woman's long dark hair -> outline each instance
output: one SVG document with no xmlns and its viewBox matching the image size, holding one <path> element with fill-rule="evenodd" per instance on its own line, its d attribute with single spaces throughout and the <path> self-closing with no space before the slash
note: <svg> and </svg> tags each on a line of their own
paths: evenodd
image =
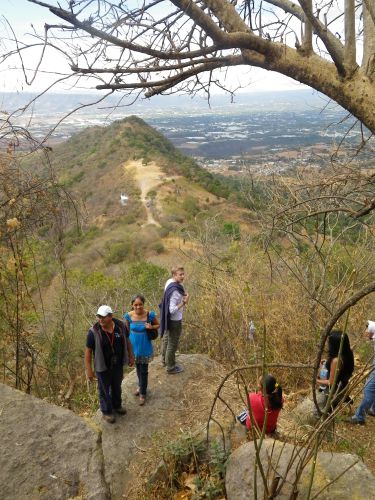
<svg viewBox="0 0 375 500">
<path fill-rule="evenodd" d="M 343 337 L 340 359 L 342 363 L 340 368 L 339 379 L 346 385 L 353 373 L 354 369 L 354 358 L 353 353 L 351 349 L 348 335 L 340 330 L 332 330 L 328 338 L 328 352 L 327 367 L 329 371 L 333 359 L 339 357 L 339 353 L 341 340 Z"/>
<path fill-rule="evenodd" d="M 263 387 L 265 387 L 266 393 L 268 396 L 269 405 L 271 409 L 280 409 L 283 407 L 282 396 L 282 388 L 277 382 L 274 376 L 268 374 L 264 376 L 262 383 Z"/>
</svg>

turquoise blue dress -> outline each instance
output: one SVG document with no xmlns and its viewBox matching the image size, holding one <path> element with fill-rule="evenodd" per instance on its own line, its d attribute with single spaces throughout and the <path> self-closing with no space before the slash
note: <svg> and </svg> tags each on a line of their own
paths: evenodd
<svg viewBox="0 0 375 500">
<path fill-rule="evenodd" d="M 128 312 L 124 316 L 129 323 L 130 335 L 130 340 L 132 348 L 136 363 L 148 363 L 152 360 L 153 356 L 153 349 L 152 342 L 148 338 L 146 328 L 146 321 L 138 321 L 132 320 Z M 156 314 L 154 311 L 150 311 L 148 316 L 150 324 L 156 318 Z"/>
</svg>

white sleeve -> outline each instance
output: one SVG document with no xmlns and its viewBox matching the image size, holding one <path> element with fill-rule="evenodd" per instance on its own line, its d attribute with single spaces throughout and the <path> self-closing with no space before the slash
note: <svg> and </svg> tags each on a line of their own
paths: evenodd
<svg viewBox="0 0 375 500">
<path fill-rule="evenodd" d="M 182 300 L 181 294 L 177 291 L 175 290 L 172 294 L 170 299 L 169 310 L 170 314 L 174 314 L 175 312 L 179 310 L 179 308 L 178 307 Z"/>
</svg>

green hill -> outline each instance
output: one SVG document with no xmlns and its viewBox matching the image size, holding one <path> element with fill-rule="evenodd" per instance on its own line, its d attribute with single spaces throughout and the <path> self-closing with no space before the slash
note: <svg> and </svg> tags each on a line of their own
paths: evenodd
<svg viewBox="0 0 375 500">
<path fill-rule="evenodd" d="M 215 215 L 222 213 L 224 233 L 233 222 L 237 238 L 240 214 L 234 214 L 233 204 L 226 201 L 233 191 L 229 179 L 212 174 L 198 165 L 193 159 L 181 153 L 165 137 L 139 118 L 133 116 L 104 127 L 90 127 L 71 137 L 68 141 L 55 147 L 50 156 L 52 165 L 61 183 L 76 201 L 76 207 L 80 214 L 79 225 L 73 217 L 65 232 L 64 247 L 69 266 L 93 269 L 103 263 L 108 266 L 116 265 L 121 262 L 161 255 L 168 251 L 162 239 L 180 234 L 191 225 L 195 217 L 200 213 Z M 125 204 L 120 203 L 120 194 L 125 194 L 128 198 Z M 149 224 L 151 216 L 154 223 Z"/>
</svg>

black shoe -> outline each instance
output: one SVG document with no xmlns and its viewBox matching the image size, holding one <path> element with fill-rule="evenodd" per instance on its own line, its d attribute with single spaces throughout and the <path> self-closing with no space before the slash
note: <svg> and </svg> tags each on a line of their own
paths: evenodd
<svg viewBox="0 0 375 500">
<path fill-rule="evenodd" d="M 127 412 L 126 408 L 122 407 L 119 408 L 113 410 L 115 411 L 115 412 L 120 415 L 124 415 L 128 413 Z"/>
</svg>

